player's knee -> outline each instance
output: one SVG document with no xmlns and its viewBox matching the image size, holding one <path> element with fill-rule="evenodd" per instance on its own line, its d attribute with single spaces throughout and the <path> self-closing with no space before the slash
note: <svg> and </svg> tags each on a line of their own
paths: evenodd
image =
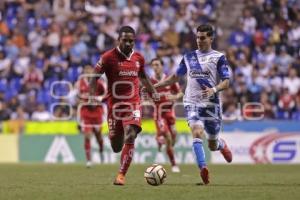
<svg viewBox="0 0 300 200">
<path fill-rule="evenodd" d="M 218 150 L 218 144 L 217 140 L 208 140 L 208 146 L 211 151 L 214 151 Z"/>
<path fill-rule="evenodd" d="M 137 132 L 134 126 L 127 126 L 125 129 L 125 142 L 128 143 L 134 143 L 135 140 L 137 136 Z"/>
<path fill-rule="evenodd" d="M 86 132 L 85 131 L 84 136 L 86 139 L 90 139 L 92 134 L 91 132 Z"/>
<path fill-rule="evenodd" d="M 194 138 L 199 138 L 204 139 L 204 133 L 203 129 L 194 129 L 192 132 Z"/>
<path fill-rule="evenodd" d="M 126 134 L 125 138 L 125 142 L 130 143 L 134 143 L 135 140 L 137 136 L 138 135 L 134 132 L 130 132 Z"/>
</svg>

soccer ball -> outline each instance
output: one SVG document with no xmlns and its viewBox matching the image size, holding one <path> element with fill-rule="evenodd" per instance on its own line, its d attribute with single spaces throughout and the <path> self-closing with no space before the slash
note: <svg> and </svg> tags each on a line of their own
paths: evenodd
<svg viewBox="0 0 300 200">
<path fill-rule="evenodd" d="M 146 169 L 145 174 L 144 172 L 144 177 L 147 183 L 153 186 L 157 186 L 163 184 L 165 182 L 167 174 L 166 175 L 166 170 L 161 165 L 157 164 L 154 164 L 152 165 Z"/>
</svg>

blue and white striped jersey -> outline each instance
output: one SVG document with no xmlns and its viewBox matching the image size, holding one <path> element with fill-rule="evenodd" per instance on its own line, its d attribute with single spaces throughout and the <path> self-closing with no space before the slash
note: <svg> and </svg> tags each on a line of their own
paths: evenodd
<svg viewBox="0 0 300 200">
<path fill-rule="evenodd" d="M 212 103 L 219 105 L 220 101 L 219 95 L 217 94 L 210 98 L 202 98 L 202 90 L 206 88 L 204 86 L 211 88 L 215 86 L 222 80 L 230 78 L 230 70 L 226 59 L 223 53 L 213 50 L 203 53 L 198 50 L 196 50 L 185 54 L 182 59 L 176 72 L 176 76 L 182 76 L 187 75 L 187 84 L 183 101 L 185 105 L 195 105 L 198 107 L 207 107 L 208 105 L 212 105 Z"/>
</svg>

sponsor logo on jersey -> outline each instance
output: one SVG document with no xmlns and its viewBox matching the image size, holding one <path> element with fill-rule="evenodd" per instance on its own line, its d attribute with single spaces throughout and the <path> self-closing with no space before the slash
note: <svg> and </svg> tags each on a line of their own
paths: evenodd
<svg viewBox="0 0 300 200">
<path fill-rule="evenodd" d="M 138 72 L 136 71 L 119 71 L 119 76 L 129 76 L 134 77 L 138 76 Z"/>
<path fill-rule="evenodd" d="M 197 70 L 193 70 L 189 72 L 189 76 L 192 78 L 209 78 L 209 71 L 201 71 Z"/>
</svg>

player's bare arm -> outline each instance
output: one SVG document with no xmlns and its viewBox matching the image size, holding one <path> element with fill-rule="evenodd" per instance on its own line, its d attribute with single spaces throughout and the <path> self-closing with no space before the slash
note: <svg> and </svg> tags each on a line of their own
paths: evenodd
<svg viewBox="0 0 300 200">
<path fill-rule="evenodd" d="M 179 81 L 180 77 L 175 74 L 173 74 L 164 80 L 154 85 L 155 88 L 161 88 L 172 84 Z"/>
<path fill-rule="evenodd" d="M 184 96 L 183 92 L 178 92 L 180 93 L 168 95 L 167 98 L 169 100 L 174 101 L 179 99 L 183 97 Z"/>
<path fill-rule="evenodd" d="M 91 78 L 89 84 L 90 87 L 89 94 L 90 97 L 95 96 L 96 86 L 97 80 L 100 78 L 98 77 L 102 75 L 98 73 L 97 73 L 95 69 L 94 68 L 94 72 L 91 74 Z"/>
<path fill-rule="evenodd" d="M 206 87 L 202 94 L 204 98 L 208 98 L 212 96 L 216 93 L 226 89 L 229 88 L 230 81 L 228 80 L 230 79 L 225 79 L 223 80 L 219 83 L 219 84 L 212 88 Z"/>
<path fill-rule="evenodd" d="M 152 84 L 150 80 L 146 74 L 144 70 L 141 70 L 139 73 L 139 77 L 142 83 L 145 87 L 148 92 L 152 94 L 157 94 L 157 92 L 155 88 Z"/>
</svg>

